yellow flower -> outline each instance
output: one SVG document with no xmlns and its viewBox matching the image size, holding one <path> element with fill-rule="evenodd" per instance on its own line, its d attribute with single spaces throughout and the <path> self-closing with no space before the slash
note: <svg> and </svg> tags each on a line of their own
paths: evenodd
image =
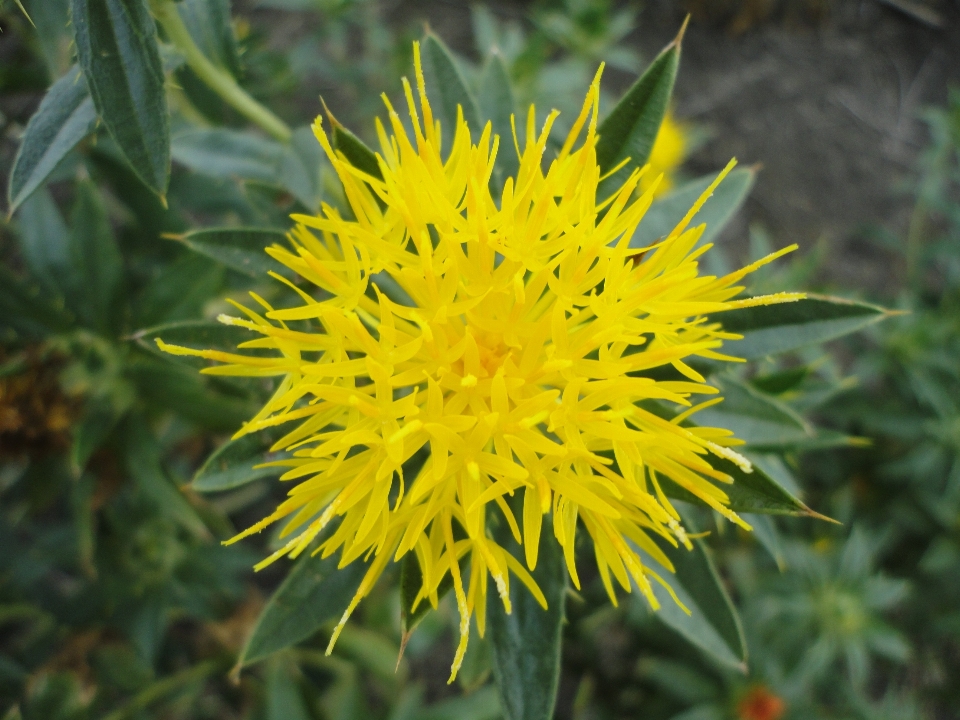
<svg viewBox="0 0 960 720">
<path fill-rule="evenodd" d="M 674 172 L 683 162 L 687 149 L 687 131 L 684 125 L 674 119 L 672 113 L 668 111 L 664 117 L 653 145 L 648 161 L 649 169 L 640 179 L 638 192 L 646 192 L 657 180 L 662 172 L 663 177 L 654 193 L 655 199 L 669 192 L 674 186 Z"/>
<path fill-rule="evenodd" d="M 601 175 L 596 159 L 599 70 L 568 139 L 543 172 L 545 150 L 555 110 L 537 131 L 534 108 L 527 115 L 525 142 L 503 148 L 488 123 L 474 144 L 461 112 L 447 152 L 442 152 L 442 129 L 426 99 L 418 46 L 414 45 L 418 100 L 404 79 L 413 138 L 385 96 L 390 132 L 378 121 L 380 179 L 363 173 L 333 149 L 319 117 L 313 130 L 343 185 L 351 216 L 325 205 L 319 216 L 295 215 L 288 247 L 267 247 L 270 256 L 316 287 L 312 295 L 278 274 L 301 303 L 278 310 L 251 292 L 259 310 L 235 305 L 245 317 L 220 316 L 221 322 L 249 329 L 254 337 L 239 348 L 273 349 L 273 358 L 159 344 L 167 352 L 200 356 L 223 363 L 203 370 L 209 374 L 281 377 L 272 399 L 236 436 L 290 422 L 290 430 L 273 448 L 293 451 L 283 481 L 294 481 L 288 497 L 272 514 L 235 537 L 231 543 L 286 518 L 284 546 L 257 566 L 300 555 L 336 517 L 341 521 L 313 553 L 341 553 L 340 567 L 364 557 L 371 566 L 329 644 L 389 563 L 414 552 L 424 578 L 417 602 L 438 603 L 438 585 L 449 571 L 460 616 L 460 640 L 450 679 L 454 678 L 466 650 L 470 617 L 484 633 L 488 577 L 509 613 L 511 574 L 545 606 L 545 598 L 532 578 L 541 532 L 552 532 L 562 549 L 573 584 L 579 588 L 574 539 L 579 528 L 591 535 L 602 581 L 615 604 L 614 579 L 628 593 L 632 580 L 655 608 L 650 581 L 663 582 L 635 551 L 632 542 L 672 571 L 670 562 L 649 536 L 690 546 L 679 516 L 663 492 L 660 479 L 668 478 L 744 528 L 719 485 L 732 479 L 712 466 L 711 457 L 731 459 L 749 472 L 749 463 L 729 448 L 738 441 L 725 429 L 681 426 L 681 421 L 719 398 L 694 405 L 693 397 L 718 393 L 684 359 L 734 360 L 717 352 L 724 339 L 736 338 L 704 315 L 743 306 L 796 299 L 796 294 L 733 301 L 743 276 L 781 253 L 722 278 L 698 275 L 697 260 L 710 246 L 696 247 L 704 227 L 687 227 L 732 162 L 666 239 L 641 251 L 628 245 L 658 186 L 656 179 L 638 199 L 633 193 L 647 170 L 637 170 L 610 197 L 596 198 Z M 497 153 L 517 150 L 520 160 L 517 177 L 508 179 L 499 198 L 491 196 L 489 181 Z M 526 551 L 524 565 L 489 536 L 486 519 L 500 513 Z M 687 407 L 671 422 L 639 404 L 650 399 Z M 643 373 L 669 364 L 683 374 L 684 381 L 657 381 Z M 522 516 L 515 518 L 503 496 L 522 492 Z M 422 448 L 430 455 L 417 471 L 404 474 Z"/>
</svg>

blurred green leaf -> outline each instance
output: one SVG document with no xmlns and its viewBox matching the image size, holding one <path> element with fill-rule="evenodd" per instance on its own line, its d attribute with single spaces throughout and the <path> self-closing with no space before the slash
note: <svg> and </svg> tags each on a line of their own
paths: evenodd
<svg viewBox="0 0 960 720">
<path fill-rule="evenodd" d="M 114 237 L 106 211 L 96 186 L 91 181 L 78 182 L 76 200 L 71 213 L 70 260 L 77 282 L 76 312 L 87 327 L 105 334 L 119 327 L 121 308 L 119 304 L 121 285 L 123 281 L 123 261 Z"/>
<path fill-rule="evenodd" d="M 262 478 L 280 476 L 286 469 L 279 467 L 255 467 L 264 463 L 274 461 L 289 456 L 283 452 L 270 453 L 270 447 L 286 432 L 277 429 L 245 435 L 229 441 L 220 446 L 204 463 L 197 471 L 190 486 L 198 492 L 213 492 L 232 489 Z"/>
<path fill-rule="evenodd" d="M 46 179 L 58 164 L 79 142 L 93 131 L 97 117 L 82 74 L 78 67 L 74 66 L 48 90 L 39 107 L 28 123 L 10 174 L 8 190 L 9 213 L 13 213 Z"/>
<path fill-rule="evenodd" d="M 52 332 L 63 331 L 71 327 L 71 318 L 51 304 L 45 294 L 38 288 L 29 286 L 22 282 L 4 266 L 0 265 L 0 327 L 6 327 L 31 336 L 42 337 Z"/>
<path fill-rule="evenodd" d="M 166 193 L 170 171 L 170 133 L 163 70 L 158 50 L 156 26 L 143 0 L 74 0 L 72 4 L 72 19 L 79 63 L 82 68 L 98 114 L 140 179 L 161 197 Z"/>
<path fill-rule="evenodd" d="M 71 48 L 72 40 L 69 30 L 70 9 L 68 0 L 23 0 L 36 28 L 41 50 L 47 65 L 50 77 L 57 77 L 63 74 L 71 62 Z"/>
<path fill-rule="evenodd" d="M 209 366 L 210 362 L 201 358 L 185 356 L 174 356 L 160 351 L 156 344 L 156 339 L 161 339 L 170 344 L 197 349 L 214 349 L 235 352 L 239 344 L 257 337 L 252 332 L 244 328 L 206 320 L 193 320 L 169 323 L 137 331 L 131 338 L 142 348 L 154 355 L 168 361 L 197 369 Z"/>
<path fill-rule="evenodd" d="M 70 260 L 69 232 L 56 205 L 47 190 L 41 189 L 30 196 L 21 207 L 18 216 L 20 246 L 23 257 L 34 279 L 40 282 L 45 291 L 61 302 L 71 294 L 71 279 L 73 271 Z"/>
<path fill-rule="evenodd" d="M 358 588 L 369 566 L 358 559 L 341 569 L 337 568 L 338 558 L 334 556 L 323 559 L 305 552 L 267 603 L 241 653 L 237 665 L 241 667 L 258 661 L 278 651 L 291 646 L 313 635 L 321 626 L 341 618 Z"/>
<path fill-rule="evenodd" d="M 299 673 L 295 664 L 286 655 L 278 655 L 271 659 L 266 678 L 266 697 L 265 720 L 312 720 L 312 716 L 307 707 L 296 677 Z"/>
<path fill-rule="evenodd" d="M 210 176 L 255 181 L 286 189 L 310 210 L 315 210 L 318 206 L 320 155 L 319 145 L 311 134 L 308 138 L 303 131 L 310 132 L 307 128 L 297 129 L 292 140 L 296 145 L 287 145 L 251 134 L 224 128 L 186 130 L 173 136 L 172 153 L 174 160 L 196 172 Z"/>
<path fill-rule="evenodd" d="M 743 335 L 743 340 L 725 341 L 723 353 L 749 360 L 787 352 L 806 346 L 822 343 L 860 330 L 878 321 L 890 316 L 890 312 L 879 306 L 838 298 L 811 294 L 806 298 L 793 302 L 738 309 L 711 316 L 710 321 L 722 323 L 724 331 Z"/>
<path fill-rule="evenodd" d="M 503 717 L 496 689 L 490 685 L 471 694 L 461 697 L 452 698 L 429 706 L 415 715 L 416 720 L 498 720 Z"/>
<path fill-rule="evenodd" d="M 566 570 L 560 547 L 552 533 L 545 529 L 540 535 L 538 559 L 535 569 L 531 574 L 545 596 L 549 608 L 545 610 L 518 578 L 514 577 L 510 585 L 511 614 L 506 614 L 502 601 L 496 592 L 489 591 L 487 601 L 487 629 L 492 655 L 492 668 L 506 720 L 550 720 L 553 716 L 560 673 L 561 628 L 564 617 L 564 603 L 566 591 Z M 521 563 L 525 563 L 523 549 L 513 541 L 509 529 L 501 526 L 498 530 L 499 540 Z"/>
<path fill-rule="evenodd" d="M 515 113 L 515 104 L 509 74 L 503 59 L 499 52 L 494 52 L 488 57 L 480 77 L 477 96 L 482 122 L 491 121 L 494 134 L 499 135 L 499 146 L 495 171 L 495 189 L 501 189 L 507 177 L 516 177 L 519 166 L 519 160 L 515 146 L 510 116 Z"/>
<path fill-rule="evenodd" d="M 598 128 L 599 139 L 596 148 L 597 162 L 602 173 L 607 173 L 621 162 L 629 158 L 629 162 L 602 183 L 604 188 L 619 187 L 635 168 L 642 167 L 648 159 L 670 100 L 679 63 L 681 47 L 682 30 L 680 35 L 666 47 L 627 91 Z M 604 196 L 604 191 L 600 189 L 597 196 Z"/>
<path fill-rule="evenodd" d="M 129 424 L 125 444 L 126 464 L 127 470 L 141 492 L 154 503 L 163 515 L 171 518 L 189 532 L 197 537 L 209 539 L 210 533 L 198 514 L 183 494 L 166 475 L 161 463 L 160 450 L 142 419 L 133 419 Z"/>
<path fill-rule="evenodd" d="M 683 218 L 700 196 L 716 178 L 716 174 L 710 174 L 688 183 L 661 199 L 655 201 L 644 216 L 630 242 L 631 247 L 647 247 L 666 237 Z M 740 207 L 750 192 L 756 177 L 756 171 L 752 169 L 735 169 L 728 174 L 693 218 L 692 225 L 707 224 L 698 242 L 698 246 L 713 242 Z"/>
<path fill-rule="evenodd" d="M 403 633 L 408 636 L 433 608 L 429 600 L 425 598 L 413 610 L 413 605 L 422 586 L 423 579 L 421 567 L 414 552 L 409 552 L 401 559 L 400 582 L 401 628 Z M 439 602 L 453 587 L 453 577 L 448 573 L 440 581 L 437 592 Z"/>
<path fill-rule="evenodd" d="M 73 427 L 73 436 L 70 453 L 70 461 L 75 473 L 82 472 L 90 458 L 106 439 L 125 411 L 127 407 L 119 406 L 108 398 L 93 398 L 88 401 L 83 415 Z"/>
<path fill-rule="evenodd" d="M 479 133 L 482 128 L 477 103 L 450 51 L 439 37 L 428 31 L 420 43 L 422 68 L 427 92 L 435 118 L 440 120 L 446 147 L 450 148 L 457 125 L 458 107 L 462 108 L 463 116 L 474 134 Z"/>
<path fill-rule="evenodd" d="M 343 629 L 337 641 L 336 651 L 349 658 L 359 666 L 369 671 L 381 681 L 395 687 L 401 684 L 406 678 L 409 669 L 403 659 L 399 659 L 400 648 L 382 633 L 356 625 L 348 624 Z"/>
<path fill-rule="evenodd" d="M 236 389 L 231 385 L 228 392 L 224 391 L 226 386 L 199 374 L 189 366 L 166 359 L 139 353 L 127 362 L 126 374 L 136 383 L 143 401 L 152 409 L 161 409 L 175 412 L 181 417 L 213 430 L 233 431 L 256 412 L 256 406 L 246 397 L 238 396 Z"/>
<path fill-rule="evenodd" d="M 194 41 L 206 57 L 215 64 L 228 71 L 235 77 L 239 77 L 241 73 L 241 62 L 237 42 L 232 28 L 230 10 L 230 0 L 180 0 L 177 7 L 180 16 Z"/>
<path fill-rule="evenodd" d="M 767 551 L 782 572 L 786 567 L 783 540 L 773 518 L 767 515 L 745 513 L 740 515 L 753 529 L 753 534 L 761 546 Z"/>
<path fill-rule="evenodd" d="M 96 572 L 94 561 L 96 546 L 95 512 L 93 506 L 93 499 L 96 486 L 96 478 L 89 474 L 83 474 L 70 485 L 70 496 L 74 527 L 76 533 L 78 556 L 80 566 L 87 576 L 93 577 Z"/>
<path fill-rule="evenodd" d="M 275 244 L 286 245 L 286 234 L 279 230 L 264 228 L 211 228 L 192 231 L 176 238 L 192 250 L 208 257 L 227 267 L 253 277 L 265 277 L 268 271 L 287 273 L 287 269 L 267 254 L 264 249 Z"/>
<path fill-rule="evenodd" d="M 143 288 L 133 304 L 134 318 L 138 325 L 151 325 L 194 318 L 203 313 L 204 305 L 215 297 L 223 285 L 225 272 L 223 267 L 203 256 L 185 252 L 175 261 L 160 267 L 155 275 Z"/>
<path fill-rule="evenodd" d="M 786 447 L 812 439 L 815 435 L 814 429 L 797 413 L 777 399 L 726 374 L 711 376 L 711 381 L 720 391 L 723 396 L 722 402 L 697 412 L 694 418 L 697 425 L 724 428 L 730 430 L 750 448 L 763 447 Z"/>
<path fill-rule="evenodd" d="M 661 606 L 655 613 L 656 617 L 721 664 L 746 672 L 747 649 L 739 616 L 719 577 L 705 545 L 701 540 L 692 540 L 692 551 L 681 546 L 675 548 L 660 537 L 650 534 L 653 539 L 674 565 L 675 573 L 664 571 L 658 573 L 690 612 L 689 616 L 657 582 L 651 582 L 653 592 Z M 647 607 L 647 601 L 634 585 L 634 602 Z M 647 565 L 653 566 L 657 562 L 649 555 L 634 545 Z M 684 519 L 688 531 L 695 531 L 689 520 Z"/>
</svg>

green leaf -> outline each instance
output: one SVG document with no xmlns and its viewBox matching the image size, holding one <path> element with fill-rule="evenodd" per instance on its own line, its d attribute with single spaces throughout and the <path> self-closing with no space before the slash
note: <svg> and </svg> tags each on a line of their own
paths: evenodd
<svg viewBox="0 0 960 720">
<path fill-rule="evenodd" d="M 723 402 L 699 411 L 694 417 L 697 425 L 723 428 L 733 431 L 737 438 L 744 441 L 748 448 L 782 448 L 812 440 L 815 436 L 815 430 L 804 419 L 788 406 L 773 397 L 730 376 L 721 374 L 712 376 L 711 383 L 717 387 L 723 396 Z"/>
<path fill-rule="evenodd" d="M 264 463 L 271 462 L 290 456 L 282 452 L 270 452 L 271 446 L 287 431 L 276 429 L 246 435 L 229 441 L 220 446 L 204 463 L 197 471 L 191 483 L 192 488 L 199 492 L 216 492 L 235 488 L 259 479 L 278 476 L 284 472 L 286 468 L 274 467 L 256 467 Z"/>
<path fill-rule="evenodd" d="M 713 467 L 733 478 L 733 483 L 717 485 L 728 495 L 730 509 L 738 513 L 758 513 L 815 517 L 821 519 L 828 519 L 809 508 L 801 501 L 781 486 L 763 470 L 755 465 L 749 474 L 729 460 L 711 457 L 710 462 Z M 704 507 L 708 507 L 703 501 L 665 476 L 661 476 L 662 488 L 668 497 Z"/>
<path fill-rule="evenodd" d="M 382 180 L 383 176 L 375 153 L 367 145 L 336 119 L 324 103 L 324 107 L 332 128 L 331 137 L 331 144 L 334 149 L 343 153 L 348 162 L 353 166 L 371 176 Z"/>
<path fill-rule="evenodd" d="M 308 710 L 301 690 L 297 681 L 298 670 L 295 664 L 288 658 L 284 656 L 278 656 L 271 659 L 266 678 L 266 720 L 311 720 L 312 716 Z"/>
<path fill-rule="evenodd" d="M 433 608 L 428 599 L 423 599 L 414 609 L 413 605 L 422 586 L 423 579 L 420 565 L 415 553 L 409 552 L 401 559 L 400 582 L 401 616 L 401 628 L 406 640 L 423 619 Z M 438 585 L 438 601 L 444 597 L 453 587 L 453 579 L 451 573 L 446 573 Z"/>
<path fill-rule="evenodd" d="M 419 712 L 415 717 L 419 720 L 500 720 L 503 716 L 498 699 L 498 694 L 495 688 L 488 686 L 466 696 L 451 698 L 435 704 Z"/>
<path fill-rule="evenodd" d="M 172 153 L 174 160 L 195 172 L 210 176 L 255 181 L 286 189 L 310 210 L 318 208 L 319 166 L 320 148 L 314 139 L 308 144 L 299 129 L 292 140 L 297 140 L 297 148 L 251 134 L 223 128 L 187 130 L 176 134 L 172 142 Z M 305 157 L 307 146 L 315 147 L 310 158 Z"/>
<path fill-rule="evenodd" d="M 152 356 L 139 354 L 128 361 L 126 370 L 130 378 L 136 383 L 142 399 L 150 408 L 171 410 L 181 417 L 213 430 L 234 431 L 256 412 L 256 407 L 248 398 L 240 396 L 234 387 L 199 374 L 188 366 L 165 359 L 159 359 Z"/>
<path fill-rule="evenodd" d="M 161 464 L 159 447 L 142 419 L 134 419 L 129 425 L 129 430 L 125 445 L 127 470 L 141 492 L 154 503 L 162 514 L 172 519 L 193 535 L 200 538 L 209 538 L 209 531 L 196 511 L 183 494 L 166 475 Z"/>
<path fill-rule="evenodd" d="M 109 398 L 95 398 L 88 401 L 82 418 L 74 424 L 72 444 L 70 454 L 70 461 L 75 473 L 79 474 L 85 467 L 88 461 L 93 454 L 102 444 L 116 425 L 126 408 L 118 405 Z"/>
<path fill-rule="evenodd" d="M 275 244 L 286 246 L 286 233 L 280 230 L 265 228 L 213 228 L 193 231 L 181 236 L 175 237 L 192 250 L 214 260 L 227 267 L 253 277 L 265 278 L 269 270 L 287 274 L 289 271 L 265 252 L 265 248 Z"/>
<path fill-rule="evenodd" d="M 510 583 L 511 614 L 506 614 L 500 597 L 494 592 L 488 593 L 487 630 L 492 652 L 492 666 L 505 720 L 550 720 L 553 716 L 560 671 L 561 626 L 563 622 L 566 585 L 566 571 L 560 547 L 551 533 L 545 527 L 540 536 L 538 560 L 535 570 L 531 573 L 547 600 L 548 609 L 544 610 L 520 580 L 514 577 Z M 498 529 L 498 539 L 521 563 L 525 563 L 523 550 L 512 538 L 505 522 Z"/>
<path fill-rule="evenodd" d="M 631 247 L 649 247 L 670 233 L 715 178 L 717 174 L 710 174 L 687 183 L 669 195 L 654 202 L 648 210 L 630 241 Z M 735 169 L 724 179 L 694 217 L 692 225 L 707 224 L 699 242 L 697 246 L 712 242 L 735 214 L 748 195 L 755 181 L 756 173 L 754 169 Z"/>
<path fill-rule="evenodd" d="M 675 574 L 664 570 L 658 573 L 690 612 L 689 616 L 657 582 L 652 581 L 653 592 L 661 606 L 655 616 L 709 656 L 724 665 L 746 672 L 747 648 L 739 616 L 719 577 L 705 544 L 699 540 L 692 540 L 693 550 L 688 550 L 682 546 L 675 548 L 658 536 L 649 534 L 674 565 Z M 648 608 L 647 601 L 634 585 L 634 602 Z M 645 565 L 652 565 L 657 562 L 634 544 L 633 548 L 640 553 Z M 695 531 L 687 518 L 684 522 L 689 531 Z"/>
<path fill-rule="evenodd" d="M 197 369 L 209 366 L 210 362 L 202 358 L 170 355 L 158 349 L 156 342 L 158 338 L 170 344 L 197 349 L 212 349 L 236 352 L 238 345 L 258 336 L 245 328 L 204 320 L 169 323 L 137 331 L 131 337 L 139 346 L 153 355 L 174 363 Z M 253 350 L 244 351 L 256 354 Z"/>
<path fill-rule="evenodd" d="M 29 336 L 42 337 L 52 332 L 67 330 L 71 324 L 70 318 L 60 310 L 52 305 L 39 288 L 29 286 L 22 282 L 3 265 L 0 265 L 0 329 L 5 327 Z"/>
<path fill-rule="evenodd" d="M 237 667 L 248 665 L 310 637 L 323 625 L 341 618 L 359 587 L 368 565 L 358 559 L 341 569 L 337 569 L 338 557 L 332 556 L 324 559 L 306 553 L 297 562 L 264 608 L 239 658 Z"/>
<path fill-rule="evenodd" d="M 119 304 L 121 285 L 123 278 L 123 262 L 110 225 L 105 208 L 95 185 L 88 180 L 77 184 L 77 197 L 71 214 L 70 259 L 78 285 L 76 289 L 76 310 L 83 323 L 88 327 L 101 333 L 108 333 L 119 325 L 121 308 Z"/>
<path fill-rule="evenodd" d="M 157 31 L 144 0 L 73 0 L 72 15 L 78 58 L 99 116 L 142 181 L 161 197 L 165 195 L 170 174 L 170 133 L 163 70 L 157 44 Z"/>
<path fill-rule="evenodd" d="M 8 189 L 9 213 L 13 213 L 46 179 L 58 164 L 79 142 L 93 131 L 96 123 L 96 113 L 80 69 L 74 66 L 49 89 L 28 123 L 11 171 Z"/>
<path fill-rule="evenodd" d="M 93 500 L 96 488 L 96 478 L 90 474 L 83 474 L 70 484 L 70 503 L 72 512 L 80 566 L 88 577 L 93 577 L 96 573 L 94 562 L 96 547 L 96 534 L 95 511 L 93 507 Z"/>
<path fill-rule="evenodd" d="M 144 287 L 134 303 L 134 316 L 138 324 L 150 325 L 193 318 L 201 315 L 205 304 L 215 297 L 223 285 L 225 272 L 223 267 L 207 258 L 193 253 L 185 252 L 174 261 L 162 267 Z"/>
<path fill-rule="evenodd" d="M 45 291 L 61 302 L 70 295 L 71 280 L 74 270 L 70 263 L 69 232 L 56 205 L 50 195 L 44 188 L 29 196 L 21 207 L 18 216 L 18 223 L 20 246 L 23 257 L 34 279 L 40 282 Z"/>
<path fill-rule="evenodd" d="M 501 189 L 507 177 L 516 177 L 519 166 L 519 159 L 515 148 L 510 116 L 515 113 L 515 103 L 511 87 L 510 78 L 502 57 L 498 52 L 493 52 L 484 66 L 479 82 L 478 93 L 478 102 L 482 120 L 491 122 L 494 134 L 499 135 L 499 144 L 494 175 L 495 189 Z"/>
<path fill-rule="evenodd" d="M 446 147 L 450 149 L 455 132 L 458 113 L 458 106 L 462 108 L 463 116 L 476 140 L 482 128 L 477 103 L 451 53 L 441 39 L 429 31 L 420 42 L 421 61 L 427 93 L 435 117 L 440 120 Z"/>
<path fill-rule="evenodd" d="M 742 340 L 724 342 L 723 353 L 749 360 L 792 351 L 807 346 L 826 342 L 860 330 L 880 320 L 890 317 L 892 313 L 879 306 L 829 296 L 809 295 L 804 299 L 794 302 L 737 309 L 711 316 L 709 321 L 722 323 L 724 331 L 744 335 Z"/>
<path fill-rule="evenodd" d="M 241 73 L 241 64 L 238 46 L 231 22 L 230 0 L 180 0 L 177 6 L 180 16 L 194 41 L 208 59 L 229 72 L 235 77 L 239 77 Z"/>
<path fill-rule="evenodd" d="M 71 62 L 71 49 L 72 39 L 69 26 L 70 15 L 69 0 L 23 0 L 35 25 L 40 46 L 50 77 L 58 77 L 66 71 Z"/>
<path fill-rule="evenodd" d="M 754 514 L 743 514 L 742 518 L 752 527 L 754 536 L 758 542 L 768 553 L 775 562 L 782 572 L 786 567 L 783 541 L 773 518 L 768 515 Z"/>
<path fill-rule="evenodd" d="M 630 161 L 601 184 L 607 188 L 619 187 L 634 169 L 643 166 L 648 159 L 670 100 L 679 63 L 683 28 L 676 39 L 667 46 L 628 90 L 598 128 L 599 139 L 596 148 L 597 162 L 602 173 L 606 173 L 628 157 Z M 605 195 L 601 188 L 597 196 Z"/>
</svg>

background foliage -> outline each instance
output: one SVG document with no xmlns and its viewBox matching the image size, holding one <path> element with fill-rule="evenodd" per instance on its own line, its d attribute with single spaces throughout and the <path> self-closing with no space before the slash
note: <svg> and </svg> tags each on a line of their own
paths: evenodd
<svg viewBox="0 0 960 720">
<path fill-rule="evenodd" d="M 524 657 L 507 657 L 494 623 L 486 642 L 474 637 L 456 687 L 446 687 L 457 613 L 448 602 L 418 618 L 404 615 L 403 577 L 386 578 L 344 631 L 332 657 L 322 655 L 329 632 L 359 576 L 321 564 L 276 565 L 255 576 L 250 568 L 276 542 L 273 536 L 224 548 L 219 541 L 258 518 L 284 493 L 267 473 L 251 468 L 270 438 L 223 444 L 270 390 L 264 383 L 199 376 L 196 366 L 157 355 L 151 338 L 227 346 L 235 336 L 207 321 L 249 288 L 283 304 L 263 275 L 272 266 L 259 249 L 284 233 L 288 214 L 342 201 L 306 125 L 320 109 L 301 89 L 318 76 L 339 122 L 369 140 L 380 88 L 395 96 L 421 29 L 387 21 L 381 4 L 359 0 L 261 0 L 256 17 L 224 0 L 143 3 L 123 0 L 25 0 L 3 5 L 0 22 L 17 44 L 0 71 L 0 92 L 44 95 L 40 106 L 1 120 L 20 156 L 6 166 L 9 214 L 0 235 L 0 716 L 31 719 L 142 718 L 433 718 L 541 717 L 531 692 L 510 698 L 508 667 L 524 680 Z M 875 299 L 906 312 L 884 321 L 872 305 L 836 306 L 788 322 L 793 343 L 765 345 L 762 332 L 744 340 L 749 369 L 716 377 L 729 400 L 710 418 L 743 436 L 765 482 L 739 499 L 745 510 L 778 509 L 795 515 L 750 514 L 751 536 L 692 506 L 689 521 L 710 534 L 694 554 L 678 559 L 677 589 L 698 612 L 689 618 L 668 605 L 656 616 L 633 596 L 611 608 L 596 574 L 585 570 L 582 594 L 555 589 L 566 600 L 557 717 L 569 718 L 645 717 L 664 720 L 954 717 L 959 703 L 960 586 L 960 404 L 960 99 L 955 92 L 948 106 L 927 111 L 931 142 L 916 173 L 915 209 L 907 238 L 872 228 L 865 238 L 906 263 L 907 283 Z M 530 4 L 523 21 L 504 22 L 480 5 L 472 11 L 476 56 L 454 60 L 482 115 L 496 119 L 510 103 L 558 107 L 569 123 L 598 62 L 636 74 L 651 62 L 622 42 L 639 19 L 635 8 L 593 0 Z M 817 288 L 818 266 L 830 258 L 814 252 L 756 275 L 749 292 Z M 730 178 L 702 212 L 716 233 L 748 194 L 754 172 L 745 169 Z M 703 187 L 694 179 L 653 207 L 636 244 L 655 238 Z M 280 51 L 268 42 L 271 23 L 304 22 L 311 29 Z M 775 242 L 754 228 L 750 251 L 759 258 Z M 546 631 L 532 635 L 527 655 L 548 654 Z M 825 349 L 814 343 L 865 327 L 865 331 Z M 764 318 L 741 317 L 744 329 L 762 331 Z M 802 517 L 809 506 L 843 524 Z M 396 667 L 401 637 L 417 624 Z"/>
</svg>

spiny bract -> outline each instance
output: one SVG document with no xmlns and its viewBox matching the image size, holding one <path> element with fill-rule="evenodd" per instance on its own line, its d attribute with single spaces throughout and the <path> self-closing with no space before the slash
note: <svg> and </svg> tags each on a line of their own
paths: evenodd
<svg viewBox="0 0 960 720">
<path fill-rule="evenodd" d="M 574 549 L 578 527 L 591 536 L 601 579 L 616 603 L 612 576 L 629 593 L 632 581 L 656 608 L 650 580 L 663 582 L 636 552 L 640 547 L 669 571 L 671 563 L 650 536 L 690 546 L 678 514 L 664 493 L 664 482 L 675 484 L 743 527 L 719 484 L 732 481 L 710 458 L 723 458 L 750 472 L 749 463 L 729 448 L 738 443 L 726 429 L 684 426 L 683 419 L 720 398 L 694 404 L 692 398 L 718 393 L 684 359 L 735 360 L 717 352 L 723 340 L 735 338 L 705 316 L 734 308 L 797 299 L 789 293 L 737 301 L 740 278 L 782 252 L 721 278 L 699 275 L 697 260 L 710 246 L 697 244 L 705 226 L 688 229 L 689 222 L 734 163 L 730 163 L 667 238 L 648 248 L 630 247 L 630 240 L 657 190 L 656 179 L 638 196 L 641 168 L 608 197 L 597 198 L 602 175 L 596 159 L 600 71 L 565 142 L 542 170 L 555 110 L 537 131 L 531 106 L 522 148 L 515 128 L 512 148 L 502 149 L 488 122 L 475 144 L 460 112 L 448 153 L 442 152 L 441 127 L 431 111 L 415 44 L 417 95 L 404 79 L 413 138 L 385 96 L 392 135 L 377 121 L 380 178 L 364 173 L 333 148 L 319 118 L 314 132 L 342 183 L 352 218 L 325 204 L 319 216 L 295 215 L 288 247 L 271 246 L 267 253 L 317 289 L 311 294 L 277 274 L 303 304 L 278 310 L 251 292 L 261 311 L 236 305 L 245 318 L 221 316 L 221 322 L 249 329 L 257 337 L 239 347 L 260 349 L 256 356 L 159 344 L 166 351 L 219 361 L 207 374 L 282 377 L 273 397 L 236 436 L 289 422 L 293 427 L 273 448 L 291 451 L 283 481 L 295 481 L 288 498 L 269 516 L 235 537 L 231 543 L 286 518 L 286 544 L 256 567 L 301 554 L 336 517 L 341 522 L 312 552 L 328 556 L 340 549 L 340 566 L 371 557 L 370 567 L 329 644 L 390 562 L 414 552 L 424 579 L 416 602 L 437 603 L 439 582 L 450 572 L 460 617 L 460 640 L 450 680 L 463 660 L 471 615 L 484 633 L 488 575 L 509 613 L 511 573 L 545 606 L 546 600 L 527 569 L 534 569 L 545 515 L 563 552 L 572 583 L 579 588 Z M 495 199 L 489 187 L 496 154 L 517 150 L 520 170 Z M 493 540 L 486 521 L 497 513 L 525 549 L 525 564 Z M 649 409 L 651 401 L 687 407 L 670 421 Z M 644 374 L 670 364 L 686 379 L 659 381 Z M 522 494 L 522 510 L 516 518 L 504 496 Z"/>
</svg>

